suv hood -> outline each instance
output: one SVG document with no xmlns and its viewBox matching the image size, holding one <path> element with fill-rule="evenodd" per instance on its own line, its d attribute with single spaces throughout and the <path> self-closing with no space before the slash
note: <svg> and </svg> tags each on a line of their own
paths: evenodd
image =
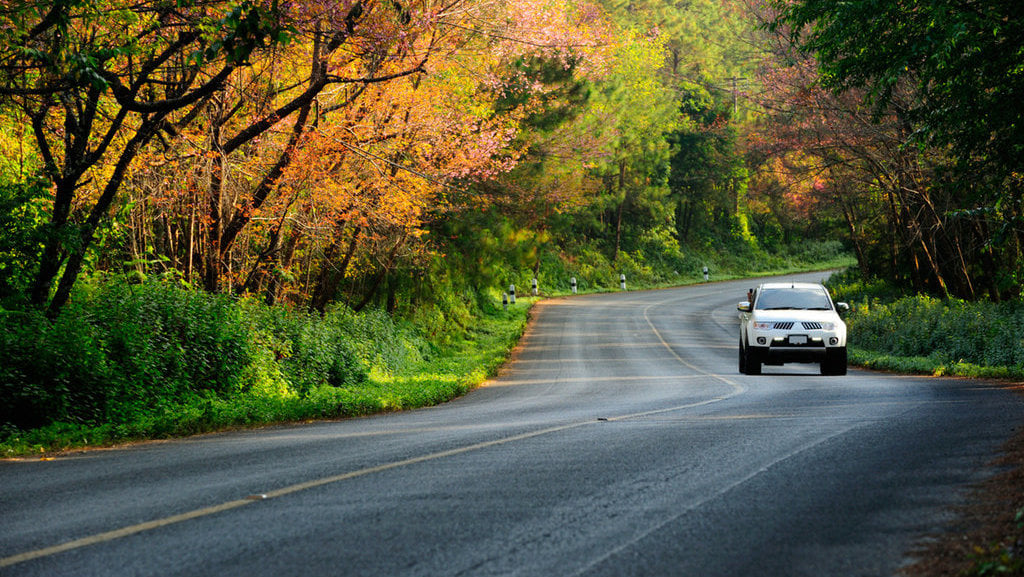
<svg viewBox="0 0 1024 577">
<path fill-rule="evenodd" d="M 842 322 L 838 314 L 833 310 L 754 310 L 752 316 L 760 321 L 821 321 Z"/>
</svg>

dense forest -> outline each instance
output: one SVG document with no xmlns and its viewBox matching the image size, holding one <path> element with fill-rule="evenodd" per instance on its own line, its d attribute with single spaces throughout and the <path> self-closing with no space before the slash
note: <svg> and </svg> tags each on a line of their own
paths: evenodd
<svg viewBox="0 0 1024 577">
<path fill-rule="evenodd" d="M 338 300 L 358 310 L 372 304 L 394 309 L 436 293 L 440 285 L 493 286 L 521 279 L 520 270 L 570 269 L 598 259 L 614 270 L 694 268 L 716 251 L 750 258 L 804 242 L 843 240 L 864 272 L 966 299 L 1017 297 L 1021 264 L 1020 85 L 1017 4 L 1007 1 L 964 10 L 952 1 L 886 7 L 885 19 L 873 14 L 875 3 L 835 6 L 822 2 L 764 4 L 732 0 L 562 2 L 551 0 L 382 2 L 355 0 L 313 2 L 70 0 L 9 3 L 4 7 L 0 59 L 0 220 L 0 303 L 9 310 L 32 306 L 58 314 L 81 276 L 101 271 L 134 279 L 163 274 L 212 292 L 254 295 L 318 312 Z"/>
<path fill-rule="evenodd" d="M 703 268 L 753 273 L 790 259 L 822 263 L 849 251 L 864 275 L 883 278 L 910 290 L 973 300 L 1018 300 L 1022 276 L 1023 8 L 1016 0 L 872 2 L 717 0 L 387 0 L 21 0 L 0 6 L 0 319 L 23 326 L 25 313 L 57 322 L 70 303 L 87 300 L 82 283 L 160 284 L 317 315 L 336 309 L 378 311 L 427 327 L 428 334 L 473 324 L 466 314 L 511 285 L 565 286 L 572 276 L 585 288 L 615 287 L 620 273 L 652 285 L 696 275 Z M 8 391 L 26 377 L 7 366 Z"/>
<path fill-rule="evenodd" d="M 586 266 L 637 274 L 649 268 L 697 270 L 715 250 L 752 255 L 809 237 L 836 239 L 837 216 L 808 210 L 810 189 L 786 188 L 768 163 L 754 158 L 745 141 L 763 113 L 753 94 L 764 54 L 752 10 L 740 3 L 707 1 L 575 3 L 552 1 L 474 2 L 100 2 L 16 3 L 5 7 L 1 61 L 3 250 L 0 254 L 0 300 L 6 308 L 43 307 L 52 318 L 66 304 L 79 277 L 101 271 L 134 280 L 160 274 L 215 293 L 247 294 L 317 312 L 338 301 L 358 310 L 371 305 L 406 310 L 434 294 L 519 281 L 525 269 L 543 278 L 552 270 L 587 278 Z"/>
</svg>

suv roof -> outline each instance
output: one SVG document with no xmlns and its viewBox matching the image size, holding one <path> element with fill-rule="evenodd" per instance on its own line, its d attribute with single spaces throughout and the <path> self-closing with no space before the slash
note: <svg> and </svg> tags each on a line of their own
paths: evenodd
<svg viewBox="0 0 1024 577">
<path fill-rule="evenodd" d="M 824 289 L 824 286 L 820 283 L 798 282 L 772 282 L 768 283 L 762 283 L 759 288 L 774 289 L 797 288 L 807 289 L 812 288 L 820 288 Z"/>
</svg>

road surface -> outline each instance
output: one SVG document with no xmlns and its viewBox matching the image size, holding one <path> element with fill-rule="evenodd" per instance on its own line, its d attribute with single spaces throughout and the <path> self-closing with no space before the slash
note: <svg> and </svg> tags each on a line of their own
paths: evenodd
<svg viewBox="0 0 1024 577">
<path fill-rule="evenodd" d="M 291 575 L 757 576 L 891 575 L 908 561 L 907 553 L 922 535 L 941 526 L 967 485 L 993 473 L 985 466 L 1024 419 L 1022 399 L 986 382 L 897 376 L 854 370 L 844 377 L 819 377 L 816 364 L 767 367 L 761 377 L 738 374 L 736 305 L 753 280 L 656 291 L 583 296 L 542 302 L 516 355 L 499 377 L 461 399 L 430 409 L 365 418 L 236 432 L 68 455 L 53 461 L 0 461 L 0 575 L 280 576 Z M 786 277 L 817 281 L 821 274 Z"/>
</svg>

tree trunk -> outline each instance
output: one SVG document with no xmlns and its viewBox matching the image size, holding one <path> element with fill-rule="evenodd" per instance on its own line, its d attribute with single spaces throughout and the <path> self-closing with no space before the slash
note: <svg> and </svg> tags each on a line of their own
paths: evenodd
<svg viewBox="0 0 1024 577">
<path fill-rule="evenodd" d="M 40 262 L 40 267 L 33 283 L 30 296 L 31 303 L 41 308 L 45 306 L 49 298 L 53 282 L 60 269 L 62 258 L 62 244 L 61 239 L 66 233 L 71 203 L 74 193 L 74 183 L 66 180 L 56 182 L 54 208 L 47 230 L 45 245 Z"/>
<path fill-rule="evenodd" d="M 335 295 L 346 273 L 352 258 L 358 246 L 358 241 L 361 235 L 362 228 L 358 226 L 354 229 L 342 262 L 335 271 L 331 269 L 329 260 L 325 260 L 323 270 L 311 297 L 309 311 L 323 313 L 327 305 Z"/>
<path fill-rule="evenodd" d="M 849 230 L 851 242 L 853 244 L 861 276 L 865 279 L 870 278 L 867 259 L 862 245 L 862 241 L 854 215 L 852 208 L 848 207 L 846 203 L 839 199 L 839 204 L 841 208 Z"/>
<path fill-rule="evenodd" d="M 628 195 L 624 185 L 625 173 L 625 160 L 619 162 L 618 185 L 618 193 L 622 194 L 622 199 L 619 204 L 616 214 L 615 235 L 615 243 L 611 261 L 616 263 L 621 246 L 622 218 L 625 205 L 628 199 Z"/>
<path fill-rule="evenodd" d="M 207 241 L 205 260 L 205 277 L 204 281 L 205 289 L 209 292 L 217 292 L 220 284 L 221 268 L 220 251 L 219 246 L 222 226 L 222 207 L 223 199 L 225 159 L 220 144 L 221 133 L 219 121 L 214 126 L 212 133 L 212 148 L 213 154 L 211 160 L 208 200 L 208 213 L 209 223 L 206 237 Z"/>
<path fill-rule="evenodd" d="M 361 302 L 352 309 L 356 312 L 358 312 L 365 308 L 372 300 L 376 293 L 382 281 L 390 270 L 393 265 L 398 250 L 405 242 L 407 236 L 405 233 L 394 246 L 390 252 L 387 260 L 378 273 L 372 281 L 369 288 Z"/>
<path fill-rule="evenodd" d="M 70 297 L 71 290 L 80 273 L 88 249 L 102 220 L 106 217 L 129 167 L 140 150 L 156 133 L 156 128 L 163 120 L 166 114 L 157 114 L 144 121 L 135 134 L 126 144 L 102 193 L 97 200 L 85 222 L 81 227 L 78 243 L 71 252 L 54 296 L 48 308 L 48 315 L 54 319 Z"/>
</svg>

